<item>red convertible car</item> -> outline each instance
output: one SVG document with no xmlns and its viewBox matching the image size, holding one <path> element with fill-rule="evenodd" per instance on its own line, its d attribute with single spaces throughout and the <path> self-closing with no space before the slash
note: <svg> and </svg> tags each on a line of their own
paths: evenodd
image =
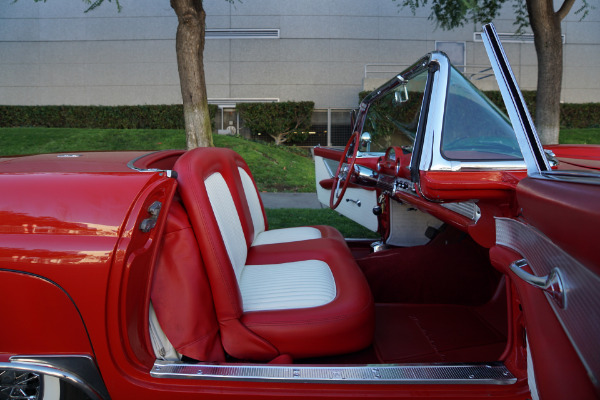
<svg viewBox="0 0 600 400">
<path fill-rule="evenodd" d="M 600 241 L 600 146 L 541 146 L 492 24 L 484 27 L 483 39 L 506 106 L 508 117 L 480 93 L 441 53 L 431 53 L 366 97 L 355 118 L 354 132 L 345 149 L 314 148 L 317 196 L 326 204 L 382 235 L 378 242 L 347 239 L 329 225 L 270 230 L 252 175 L 245 161 L 231 150 L 210 148 L 181 151 L 57 154 L 0 158 L 0 293 L 4 304 L 0 337 L 0 399 L 88 398 L 92 399 L 287 398 L 591 399 L 600 397 Z"/>
</svg>

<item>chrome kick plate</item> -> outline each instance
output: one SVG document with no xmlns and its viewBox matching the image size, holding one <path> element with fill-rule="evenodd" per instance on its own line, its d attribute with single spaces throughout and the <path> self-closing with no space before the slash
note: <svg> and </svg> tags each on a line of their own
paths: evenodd
<svg viewBox="0 0 600 400">
<path fill-rule="evenodd" d="M 243 365 L 227 364 L 220 365 L 176 363 L 156 360 L 150 375 L 156 378 L 222 380 L 240 380 L 245 381 L 323 383 L 374 384 L 473 384 L 506 385 L 515 383 L 516 379 L 502 363 L 478 364 L 451 364 L 417 365 L 413 364 L 399 365 L 387 364 L 363 366 L 326 366 L 276 365 L 248 364 Z"/>
</svg>

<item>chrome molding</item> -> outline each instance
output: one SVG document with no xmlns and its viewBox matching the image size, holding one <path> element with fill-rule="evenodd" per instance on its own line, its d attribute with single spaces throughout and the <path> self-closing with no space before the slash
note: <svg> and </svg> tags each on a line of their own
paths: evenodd
<svg viewBox="0 0 600 400">
<path fill-rule="evenodd" d="M 481 211 L 475 202 L 471 201 L 466 202 L 443 203 L 439 204 L 443 207 L 468 218 L 475 222 L 479 220 L 481 216 Z"/>
<path fill-rule="evenodd" d="M 127 167 L 133 170 L 140 172 L 161 172 L 165 173 L 167 177 L 172 178 L 176 178 L 177 175 L 175 171 L 171 170 L 153 169 L 155 168 L 145 169 L 139 168 L 134 165 L 136 161 L 147 156 L 148 154 L 152 154 L 153 153 L 148 153 L 131 160 L 127 163 Z"/>
<path fill-rule="evenodd" d="M 502 97 L 506 106 L 510 120 L 516 135 L 517 140 L 527 168 L 528 174 L 533 174 L 550 170 L 549 165 L 538 137 L 530 114 L 525 103 L 501 43 L 499 39 L 493 24 L 488 24 L 483 27 L 482 39 L 496 77 Z"/>
<path fill-rule="evenodd" d="M 336 171 L 339 164 L 339 161 L 337 161 L 322 157 L 323 161 L 323 162 L 328 172 L 330 177 L 334 176 Z"/>
<path fill-rule="evenodd" d="M 83 356 L 23 356 L 14 356 L 10 358 L 10 362 L 0 362 L 0 370 L 13 370 L 27 372 L 31 372 L 42 375 L 46 375 L 58 378 L 68 382 L 77 387 L 87 395 L 91 399 L 99 399 L 97 400 L 109 399 L 109 395 L 102 381 L 100 383 L 102 387 L 97 389 L 92 385 L 83 377 L 64 368 L 60 365 L 56 365 L 51 361 L 56 359 L 71 361 L 80 361 L 87 362 L 87 358 L 93 363 L 89 357 Z"/>
<path fill-rule="evenodd" d="M 548 238 L 534 228 L 521 222 L 506 218 L 496 218 L 496 244 L 510 248 L 523 256 L 533 272 L 538 277 L 550 276 L 560 270 L 561 283 L 566 300 L 562 309 L 551 292 L 545 292 L 545 296 L 577 352 L 593 383 L 598 386 L 600 382 L 600 351 L 598 351 L 598 340 L 600 333 L 600 277 L 595 274 L 555 244 Z"/>
<path fill-rule="evenodd" d="M 445 107 L 446 96 L 448 88 L 450 69 L 450 63 L 445 54 L 439 52 L 435 52 L 431 54 L 431 64 L 437 64 L 438 68 L 433 79 L 428 112 L 426 119 L 427 123 L 425 129 L 421 154 L 418 166 L 419 170 L 423 171 L 434 170 L 458 170 L 458 162 L 445 160 L 439 153 L 442 138 L 441 136 L 443 124 Z M 411 170 L 415 156 L 414 151 L 411 160 Z"/>
<path fill-rule="evenodd" d="M 540 173 L 541 174 L 532 175 L 532 177 L 537 178 L 560 181 L 570 183 L 576 183 L 587 184 L 600 185 L 600 174 L 592 172 L 581 171 L 559 170 L 553 170 Z"/>
<path fill-rule="evenodd" d="M 150 375 L 157 378 L 219 380 L 235 380 L 269 382 L 335 383 L 364 384 L 473 384 L 506 385 L 515 383 L 516 379 L 502 363 L 480 364 L 390 365 L 386 364 L 363 366 L 338 366 L 266 365 L 259 364 L 241 365 L 230 364 L 226 365 L 194 364 L 177 363 L 162 361 L 156 361 Z"/>
</svg>

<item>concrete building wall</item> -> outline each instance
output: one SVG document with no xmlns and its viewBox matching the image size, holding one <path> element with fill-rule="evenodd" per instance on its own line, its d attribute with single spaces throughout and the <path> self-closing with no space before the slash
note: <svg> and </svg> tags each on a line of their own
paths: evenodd
<svg viewBox="0 0 600 400">
<path fill-rule="evenodd" d="M 413 16 L 409 10 L 400 10 L 392 0 L 267 0 L 230 3 L 224 0 L 205 1 L 208 29 L 278 29 L 279 39 L 206 39 L 205 64 L 209 99 L 250 99 L 313 100 L 318 108 L 350 108 L 356 106 L 359 91 L 385 81 L 392 73 L 379 74 L 377 70 L 399 71 L 426 53 L 436 49 L 436 41 L 463 43 L 467 72 L 477 71 L 487 58 L 482 43 L 473 39 L 480 27 L 468 26 L 448 32 L 436 28 L 434 23 L 428 20 L 429 9 L 420 10 Z M 112 3 L 107 3 L 92 12 L 84 13 L 86 6 L 82 1 L 61 0 L 38 4 L 30 0 L 3 0 L 0 4 L 0 104 L 25 105 L 45 105 L 56 104 L 89 105 L 169 104 L 181 102 L 175 52 L 176 17 L 167 0 L 121 1 L 123 9 L 119 14 Z M 596 7 L 584 21 L 572 13 L 563 24 L 565 39 L 565 67 L 563 85 L 563 102 L 600 102 L 600 10 Z M 536 89 L 537 64 L 533 43 L 505 43 L 505 48 L 522 89 Z M 494 22 L 499 32 L 512 33 L 514 29 L 511 7 L 506 5 L 506 12 Z M 477 82 L 484 89 L 494 88 L 490 79 Z"/>
</svg>

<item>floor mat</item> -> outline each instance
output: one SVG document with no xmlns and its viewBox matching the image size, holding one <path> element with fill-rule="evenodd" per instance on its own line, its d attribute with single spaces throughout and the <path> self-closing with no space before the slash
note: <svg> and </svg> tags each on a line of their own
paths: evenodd
<svg viewBox="0 0 600 400">
<path fill-rule="evenodd" d="M 447 229 L 427 245 L 402 248 L 394 248 L 356 259 L 363 271 L 377 303 L 414 304 L 456 304 L 476 306 L 486 303 L 496 291 L 502 275 L 490 265 L 488 250 L 476 244 L 473 240 L 456 230 Z"/>
<path fill-rule="evenodd" d="M 450 305 L 376 304 L 376 328 L 374 346 L 380 363 L 443 362 L 483 362 L 498 359 L 504 350 L 506 343 L 506 336 L 487 323 L 476 307 Z"/>
</svg>

